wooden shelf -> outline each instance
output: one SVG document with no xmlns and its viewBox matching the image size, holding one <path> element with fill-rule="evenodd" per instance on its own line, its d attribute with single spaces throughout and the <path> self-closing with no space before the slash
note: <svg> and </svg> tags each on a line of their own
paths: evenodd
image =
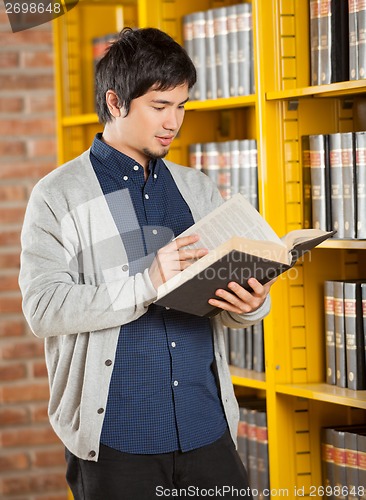
<svg viewBox="0 0 366 500">
<path fill-rule="evenodd" d="M 341 82 L 325 85 L 311 86 L 307 87 L 290 89 L 281 91 L 270 91 L 266 93 L 266 100 L 290 100 L 305 97 L 336 97 L 349 96 L 366 93 L 366 80 L 354 80 L 356 81 Z"/>
<path fill-rule="evenodd" d="M 250 370 L 243 369 L 232 366 L 230 366 L 230 371 L 233 384 L 234 385 L 264 390 L 266 389 L 266 384 L 265 373 L 261 373 Z"/>
<path fill-rule="evenodd" d="M 282 394 L 320 401 L 333 403 L 358 408 L 366 409 L 366 391 L 356 391 L 348 389 L 339 388 L 339 387 L 323 383 L 318 384 L 313 384 L 289 385 L 285 384 L 276 386 L 276 392 Z"/>
<path fill-rule="evenodd" d="M 356 240 L 358 239 L 353 240 L 331 239 L 330 239 L 320 244 L 319 248 L 342 249 L 361 249 L 366 250 L 366 240 Z"/>
<path fill-rule="evenodd" d="M 256 106 L 256 99 L 255 95 L 249 95 L 247 96 L 242 96 L 226 98 L 206 100 L 204 101 L 190 101 L 184 106 L 187 111 L 214 110 L 223 110 L 236 108 Z"/>
</svg>

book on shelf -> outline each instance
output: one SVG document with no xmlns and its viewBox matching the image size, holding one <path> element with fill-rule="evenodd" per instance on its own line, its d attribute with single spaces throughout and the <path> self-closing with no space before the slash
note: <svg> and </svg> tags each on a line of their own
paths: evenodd
<svg viewBox="0 0 366 500">
<path fill-rule="evenodd" d="M 328 136 L 323 134 L 309 135 L 310 153 L 311 187 L 312 211 L 312 223 L 313 227 L 325 230 L 329 230 L 330 226 L 330 219 L 329 179 L 328 144 L 329 146 Z"/>
<path fill-rule="evenodd" d="M 345 234 L 344 205 L 343 172 L 342 158 L 343 160 L 342 150 L 341 133 L 335 133 L 333 134 L 329 134 L 329 154 L 330 176 L 330 192 L 331 204 L 332 226 L 337 232 L 336 238 L 344 238 Z"/>
<path fill-rule="evenodd" d="M 227 7 L 219 7 L 214 9 L 213 8 L 214 28 L 215 58 L 216 62 L 217 80 L 217 96 L 220 98 L 225 98 L 230 97 L 229 82 L 228 48 L 228 39 L 227 16 Z"/>
<path fill-rule="evenodd" d="M 336 358 L 336 385 L 343 388 L 347 387 L 347 374 L 346 361 L 345 338 L 344 308 L 344 283 L 341 281 L 334 281 L 333 285 L 334 301 L 334 320 L 335 336 Z"/>
<path fill-rule="evenodd" d="M 356 185 L 356 230 L 357 238 L 364 239 L 366 238 L 366 131 L 360 131 L 355 133 L 355 141 L 354 145 L 355 149 L 355 155 Z"/>
<path fill-rule="evenodd" d="M 206 71 L 206 95 L 207 99 L 217 99 L 217 86 L 216 63 L 215 49 L 214 34 L 214 22 L 212 9 L 205 11 L 205 32 L 206 36 L 205 43 Z"/>
<path fill-rule="evenodd" d="M 229 84 L 229 92 L 230 96 L 235 96 L 239 95 L 239 86 L 238 49 L 238 41 L 237 18 L 237 5 L 232 5 L 227 7 L 227 27 L 228 49 L 228 62 Z"/>
<path fill-rule="evenodd" d="M 359 79 L 363 79 L 366 78 L 366 2 L 363 0 L 357 0 L 357 31 L 358 65 L 358 69 Z"/>
<path fill-rule="evenodd" d="M 347 81 L 349 78 L 349 26 L 348 5 L 348 1 L 330 0 L 312 0 L 310 3 L 310 23 L 311 81 L 312 85 L 317 85 L 328 84 L 341 81 Z"/>
<path fill-rule="evenodd" d="M 252 47 L 252 25 L 251 3 L 241 3 L 236 6 L 237 18 L 238 53 L 238 95 L 249 95 L 251 92 L 251 75 L 254 71 L 251 59 Z"/>
<path fill-rule="evenodd" d="M 335 333 L 334 310 L 334 290 L 333 281 L 329 280 L 324 282 L 324 300 L 325 322 L 325 348 L 326 370 L 326 382 L 332 385 L 336 385 L 336 364 L 335 341 Z"/>
<path fill-rule="evenodd" d="M 359 80 L 358 59 L 358 41 L 357 24 L 357 20 L 358 0 L 348 0 L 348 10 L 349 32 L 349 80 Z"/>
<path fill-rule="evenodd" d="M 344 283 L 344 304 L 345 326 L 346 350 L 347 382 L 347 388 L 355 390 L 362 390 L 366 389 L 366 378 L 365 355 L 364 334 L 363 329 L 361 285 L 362 281 L 348 281 Z"/>
<path fill-rule="evenodd" d="M 309 136 L 301 136 L 302 152 L 302 171 L 303 193 L 303 227 L 307 229 L 312 227 L 312 216 L 311 181 L 311 174 L 310 151 L 310 145 Z"/>
<path fill-rule="evenodd" d="M 354 164 L 354 157 L 353 134 L 352 132 L 342 132 L 341 137 L 342 165 L 343 200 L 344 212 L 344 238 L 354 239 L 356 236 L 356 232 L 355 228 L 356 220 L 355 188 L 356 184 Z"/>
<path fill-rule="evenodd" d="M 191 248 L 207 248 L 209 253 L 163 284 L 158 289 L 156 304 L 201 316 L 211 316 L 221 311 L 208 303 L 209 298 L 215 298 L 215 291 L 219 288 L 227 289 L 229 282 L 236 281 L 249 290 L 248 278 L 253 277 L 264 284 L 290 269 L 302 255 L 332 236 L 334 232 L 311 229 L 294 230 L 280 238 L 254 207 L 239 192 L 180 235 L 200 234 L 200 239 Z"/>
<path fill-rule="evenodd" d="M 197 80 L 194 86 L 193 97 L 196 100 L 206 100 L 206 43 L 205 12 L 196 12 L 191 14 L 192 22 L 192 60 L 196 68 L 197 76 Z"/>
</svg>

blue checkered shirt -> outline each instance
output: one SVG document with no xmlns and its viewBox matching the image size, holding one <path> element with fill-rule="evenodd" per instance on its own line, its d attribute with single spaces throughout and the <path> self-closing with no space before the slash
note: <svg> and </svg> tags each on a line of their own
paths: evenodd
<svg viewBox="0 0 366 500">
<path fill-rule="evenodd" d="M 178 450 L 187 451 L 212 443 L 224 434 L 227 425 L 214 373 L 214 360 L 212 331 L 209 319 L 163 308 L 152 304 L 143 316 L 121 327 L 101 437 L 101 443 L 119 451 L 138 454 L 158 454 Z M 132 159 L 104 143 L 98 133 L 93 143 L 90 156 L 92 164 L 127 252 L 130 276 L 141 272 L 149 266 L 156 251 L 194 223 L 191 212 L 176 185 L 169 171 L 162 160 L 151 161 L 149 165 L 149 176 L 145 183 L 143 167 Z"/>
</svg>

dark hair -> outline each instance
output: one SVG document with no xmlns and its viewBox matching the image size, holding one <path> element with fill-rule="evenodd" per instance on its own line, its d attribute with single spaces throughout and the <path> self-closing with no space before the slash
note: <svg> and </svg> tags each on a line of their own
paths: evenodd
<svg viewBox="0 0 366 500">
<path fill-rule="evenodd" d="M 112 120 L 106 102 L 106 94 L 107 90 L 113 90 L 118 97 L 120 106 L 124 107 L 127 116 L 132 100 L 143 95 L 153 87 L 157 90 L 169 90 L 187 82 L 189 90 L 196 81 L 196 70 L 191 60 L 185 50 L 167 34 L 155 28 L 149 28 L 137 29 L 125 28 L 120 33 L 118 39 L 112 43 L 108 50 L 96 66 L 96 108 L 100 122 L 104 124 Z"/>
</svg>

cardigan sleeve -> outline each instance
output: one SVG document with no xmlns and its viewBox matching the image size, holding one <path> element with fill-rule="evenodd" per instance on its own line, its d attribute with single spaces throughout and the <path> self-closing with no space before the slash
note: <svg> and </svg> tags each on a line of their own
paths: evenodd
<svg viewBox="0 0 366 500">
<path fill-rule="evenodd" d="M 136 319 L 146 312 L 148 307 L 156 298 L 156 292 L 151 282 L 147 269 L 142 273 L 131 276 L 123 272 L 123 266 L 116 267 L 114 272 L 110 272 L 107 282 L 100 282 L 91 275 L 88 280 L 82 278 L 76 267 L 71 265 L 70 250 L 74 243 L 69 241 L 62 227 L 60 210 L 54 198 L 39 183 L 33 190 L 27 208 L 21 235 L 21 267 L 19 277 L 19 283 L 23 298 L 22 305 L 24 314 L 34 334 L 43 338 L 52 336 L 74 334 L 116 327 Z"/>
</svg>

